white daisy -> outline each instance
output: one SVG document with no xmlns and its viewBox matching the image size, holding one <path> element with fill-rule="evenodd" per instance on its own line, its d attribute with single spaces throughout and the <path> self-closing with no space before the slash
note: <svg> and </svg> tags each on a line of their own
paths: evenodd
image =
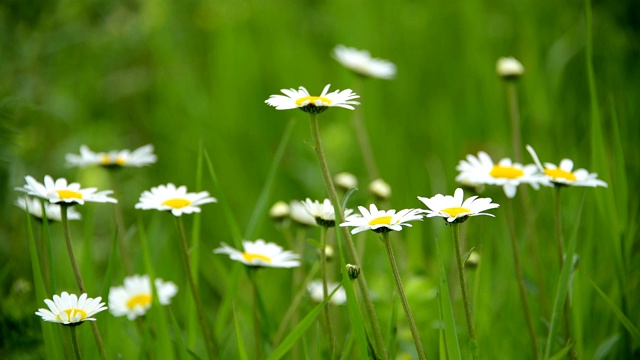
<svg viewBox="0 0 640 360">
<path fill-rule="evenodd" d="M 338 45 L 333 51 L 333 57 L 345 67 L 359 75 L 375 78 L 386 79 L 394 79 L 396 72 L 396 66 L 392 62 L 385 60 L 376 58 L 372 58 L 369 52 L 365 50 L 360 50 L 342 45 Z"/>
<path fill-rule="evenodd" d="M 506 79 L 514 79 L 524 74 L 524 68 L 522 64 L 518 60 L 513 57 L 502 57 L 497 60 L 496 66 L 496 71 L 498 75 Z"/>
<path fill-rule="evenodd" d="M 109 310 L 114 316 L 118 317 L 126 315 L 129 320 L 134 320 L 136 317 L 145 315 L 147 311 L 152 305 L 152 289 L 150 280 L 148 275 L 134 275 L 124 278 L 124 286 L 111 287 L 109 294 Z M 172 298 L 176 295 L 178 288 L 173 282 L 156 278 L 154 282 L 158 295 L 158 300 L 161 305 L 166 305 L 170 304 Z"/>
<path fill-rule="evenodd" d="M 284 89 L 280 90 L 287 96 L 279 95 L 272 95 L 265 101 L 268 105 L 273 106 L 278 110 L 285 110 L 299 108 L 305 112 L 316 113 L 320 113 L 331 107 L 339 107 L 354 110 L 353 105 L 359 105 L 359 102 L 352 100 L 361 97 L 354 93 L 350 88 L 342 91 L 338 90 L 328 93 L 330 84 L 325 86 L 320 96 L 311 96 L 305 87 L 300 86 L 298 90 L 293 89 Z"/>
<path fill-rule="evenodd" d="M 43 321 L 55 322 L 67 325 L 78 325 L 84 321 L 96 321 L 92 316 L 99 312 L 107 309 L 101 301 L 101 297 L 92 298 L 88 298 L 85 292 L 79 298 L 74 294 L 70 294 L 64 292 L 59 296 L 54 294 L 53 301 L 45 298 L 44 302 L 48 305 L 49 309 L 40 308 L 35 314 L 42 317 Z"/>
<path fill-rule="evenodd" d="M 290 215 L 291 219 L 295 221 L 297 224 L 305 226 L 316 226 L 317 222 L 313 216 L 309 214 L 302 202 L 296 200 L 292 200 L 290 204 Z"/>
<path fill-rule="evenodd" d="M 407 223 L 408 221 L 421 220 L 423 216 L 419 214 L 420 209 L 404 209 L 396 213 L 396 210 L 378 210 L 375 204 L 371 204 L 369 210 L 362 206 L 358 207 L 361 213 L 352 215 L 346 218 L 344 223 L 340 224 L 341 227 L 356 227 L 350 233 L 355 234 L 368 230 L 380 233 L 385 232 L 402 230 L 402 226 L 412 227 L 412 225 Z"/>
<path fill-rule="evenodd" d="M 324 301 L 323 283 L 322 280 L 312 280 L 307 286 L 311 299 L 316 302 L 320 302 Z M 341 287 L 334 293 L 329 302 L 335 305 L 342 305 L 346 303 L 347 299 L 345 290 Z M 332 282 L 328 282 L 327 285 L 328 295 L 341 285 L 340 283 Z"/>
<path fill-rule="evenodd" d="M 502 186 L 507 197 L 512 198 L 516 195 L 518 184 L 526 183 L 539 190 L 539 185 L 549 185 L 548 179 L 538 173 L 535 165 L 531 164 L 524 166 L 521 164 L 512 162 L 510 158 L 504 158 L 496 165 L 487 153 L 480 151 L 477 158 L 473 155 L 467 155 L 466 160 L 461 160 L 456 169 L 460 172 L 456 179 L 456 181 L 465 185 L 476 186 L 484 184 Z"/>
<path fill-rule="evenodd" d="M 494 217 L 493 214 L 485 213 L 481 212 L 483 211 L 499 207 L 499 204 L 491 203 L 491 198 L 477 198 L 477 196 L 473 196 L 463 201 L 463 189 L 457 188 L 454 193 L 454 196 L 438 194 L 430 198 L 418 197 L 430 210 L 421 210 L 429 217 L 443 217 L 450 223 L 460 223 L 466 221 L 470 216 L 485 215 Z"/>
<path fill-rule="evenodd" d="M 243 245 L 244 251 L 236 250 L 225 243 L 221 243 L 221 247 L 214 250 L 215 254 L 228 254 L 231 259 L 239 261 L 248 266 L 255 267 L 267 267 L 290 268 L 300 266 L 299 256 L 291 251 L 284 251 L 282 247 L 274 243 L 268 243 L 261 239 L 257 239 L 255 242 L 244 240 Z"/>
<path fill-rule="evenodd" d="M 308 198 L 302 203 L 307 213 L 313 217 L 316 221 L 317 225 L 325 227 L 331 227 L 335 226 L 335 212 L 334 208 L 329 199 L 325 199 L 321 204 L 318 200 L 313 201 Z M 350 215 L 354 211 L 350 209 L 346 209 L 344 212 L 345 217 Z"/>
<path fill-rule="evenodd" d="M 66 160 L 69 166 L 77 166 L 81 167 L 97 165 L 108 167 L 140 167 L 152 164 L 157 161 L 157 157 L 153 152 L 153 145 L 149 144 L 132 151 L 128 150 L 115 150 L 107 152 L 94 152 L 85 145 L 80 146 L 80 155 L 74 154 L 66 154 Z"/>
<path fill-rule="evenodd" d="M 54 221 L 61 221 L 61 214 L 60 205 L 56 204 L 46 203 L 43 204 L 40 200 L 41 199 L 26 197 L 27 196 L 16 199 L 15 205 L 27 212 L 38 219 L 43 219 L 42 206 L 44 205 L 46 217 L 49 222 Z M 73 207 L 68 209 L 67 216 L 68 220 L 81 220 L 81 214 L 76 211 Z"/>
<path fill-rule="evenodd" d="M 91 188 L 81 189 L 80 183 L 67 183 L 66 178 L 60 178 L 54 181 L 48 174 L 44 179 L 44 184 L 40 183 L 30 176 L 25 177 L 27 184 L 15 190 L 22 191 L 34 196 L 49 200 L 52 203 L 56 203 L 65 205 L 84 204 L 84 202 L 117 203 L 117 200 L 108 196 L 114 192 L 110 190 L 96 192 L 97 188 Z"/>
<path fill-rule="evenodd" d="M 135 206 L 136 209 L 150 210 L 171 211 L 174 216 L 180 216 L 184 214 L 198 213 L 202 210 L 198 206 L 218 201 L 214 198 L 209 196 L 209 192 L 205 191 L 194 193 L 187 193 L 186 186 L 177 187 L 171 183 L 155 187 L 143 192 L 140 197 L 138 202 Z"/>
<path fill-rule="evenodd" d="M 601 180 L 597 179 L 597 173 L 591 173 L 584 169 L 573 170 L 574 165 L 572 160 L 568 159 L 563 159 L 558 166 L 551 163 L 544 163 L 544 167 L 541 163 L 534 149 L 528 144 L 526 148 L 533 158 L 540 172 L 556 186 L 582 186 L 595 187 L 599 186 L 608 187 L 607 183 Z"/>
</svg>

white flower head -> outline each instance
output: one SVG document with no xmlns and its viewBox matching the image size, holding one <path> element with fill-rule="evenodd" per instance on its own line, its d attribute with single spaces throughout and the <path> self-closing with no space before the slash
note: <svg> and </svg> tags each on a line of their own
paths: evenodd
<svg viewBox="0 0 640 360">
<path fill-rule="evenodd" d="M 491 214 L 481 212 L 483 211 L 499 207 L 499 204 L 492 203 L 490 198 L 477 198 L 477 196 L 473 196 L 463 201 L 463 189 L 457 188 L 454 193 L 454 196 L 438 194 L 430 198 L 422 197 L 418 197 L 430 210 L 421 210 L 429 217 L 443 217 L 449 223 L 460 223 L 465 221 L 472 216 L 485 215 L 495 217 Z"/>
<path fill-rule="evenodd" d="M 524 74 L 524 68 L 522 64 L 518 60 L 513 57 L 502 57 L 497 60 L 496 66 L 496 71 L 501 78 L 510 79 L 515 79 L 519 77 Z"/>
<path fill-rule="evenodd" d="M 309 282 L 307 286 L 311 299 L 316 302 L 320 302 L 324 301 L 324 297 L 323 284 L 322 280 L 314 280 Z M 335 305 L 342 305 L 346 303 L 347 299 L 345 290 L 341 287 L 334 293 L 329 302 Z M 334 282 L 328 282 L 327 284 L 328 296 L 337 288 L 342 284 Z"/>
<path fill-rule="evenodd" d="M 467 155 L 466 160 L 461 160 L 456 169 L 460 172 L 456 179 L 457 182 L 467 185 L 476 186 L 484 184 L 502 186 L 507 197 L 512 198 L 516 195 L 518 184 L 526 183 L 539 190 L 539 185 L 549 185 L 548 180 L 539 174 L 535 165 L 531 164 L 527 165 L 512 162 L 510 158 L 502 158 L 496 165 L 487 153 L 480 151 L 477 157 L 473 155 Z"/>
<path fill-rule="evenodd" d="M 290 205 L 283 201 L 278 201 L 270 208 L 269 212 L 269 216 L 274 219 L 279 220 L 286 218 L 290 215 Z"/>
<path fill-rule="evenodd" d="M 297 224 L 305 226 L 316 226 L 317 222 L 313 216 L 309 214 L 302 202 L 296 200 L 292 200 L 290 204 L 290 215 L 291 219 L 295 221 Z"/>
<path fill-rule="evenodd" d="M 128 150 L 115 150 L 107 152 L 94 152 L 85 145 L 80 146 L 80 154 L 66 154 L 66 160 L 69 166 L 73 166 L 84 167 L 97 165 L 107 167 L 140 167 L 152 164 L 157 161 L 157 157 L 153 152 L 153 145 L 149 144 L 132 151 Z"/>
<path fill-rule="evenodd" d="M 40 199 L 25 196 L 16 199 L 15 205 L 24 210 L 36 218 L 42 220 L 43 218 L 42 208 L 44 204 L 46 217 L 48 222 L 57 221 L 61 221 L 61 208 L 59 204 L 42 203 Z M 72 207 L 67 210 L 67 220 L 81 220 L 81 214 L 76 211 L 73 207 Z"/>
<path fill-rule="evenodd" d="M 409 221 L 422 220 L 422 216 L 419 209 L 404 209 L 396 213 L 395 209 L 387 210 L 378 210 L 375 204 L 371 204 L 368 210 L 362 206 L 357 207 L 361 213 L 352 215 L 346 218 L 344 223 L 339 225 L 343 227 L 355 227 L 350 233 L 355 234 L 368 230 L 371 230 L 378 233 L 382 233 L 392 231 L 401 231 L 403 226 L 411 227 L 412 225 L 408 223 Z"/>
<path fill-rule="evenodd" d="M 394 78 L 396 74 L 396 66 L 392 62 L 385 60 L 371 57 L 370 53 L 366 50 L 360 50 L 342 45 L 338 45 L 333 51 L 333 57 L 341 64 L 355 73 L 362 76 L 389 80 Z"/>
<path fill-rule="evenodd" d="M 111 287 L 109 293 L 109 310 L 114 316 L 118 317 L 126 315 L 129 320 L 133 320 L 140 316 L 144 316 L 153 303 L 153 293 L 150 280 L 148 275 L 135 275 L 124 278 L 124 286 Z M 154 282 L 158 295 L 158 300 L 161 305 L 167 305 L 171 303 L 171 299 L 177 294 L 178 288 L 175 283 L 156 278 Z"/>
<path fill-rule="evenodd" d="M 552 183 L 557 186 L 580 186 L 595 187 L 599 186 L 608 187 L 607 183 L 597 178 L 597 173 L 591 173 L 585 169 L 581 169 L 573 170 L 574 165 L 572 160 L 568 159 L 563 159 L 558 166 L 551 163 L 544 163 L 544 167 L 541 163 L 534 149 L 529 145 L 526 146 L 540 172 Z"/>
<path fill-rule="evenodd" d="M 325 86 L 320 96 L 311 96 L 305 87 L 300 86 L 298 90 L 293 89 L 283 89 L 280 91 L 287 96 L 279 95 L 272 95 L 264 102 L 278 110 L 285 110 L 298 108 L 306 112 L 315 113 L 320 113 L 331 107 L 340 107 L 352 110 L 356 109 L 351 105 L 359 105 L 359 102 L 353 100 L 361 97 L 354 93 L 350 88 L 342 91 L 336 90 L 330 93 L 328 92 L 330 84 Z"/>
<path fill-rule="evenodd" d="M 250 267 L 264 267 L 291 268 L 300 266 L 299 256 L 291 251 L 286 251 L 280 246 L 274 243 L 268 243 L 261 239 L 257 239 L 255 242 L 244 240 L 242 242 L 244 250 L 240 251 L 231 247 L 225 243 L 221 243 L 221 247 L 214 250 L 215 254 L 228 254 L 230 259 L 238 261 Z"/>
<path fill-rule="evenodd" d="M 149 210 L 170 211 L 175 216 L 180 216 L 184 214 L 198 213 L 201 212 L 200 206 L 204 204 L 218 202 L 215 198 L 211 197 L 207 191 L 195 193 L 188 193 L 186 186 L 181 186 L 177 187 L 171 182 L 166 185 L 160 185 L 143 192 L 140 197 L 138 202 L 135 206 L 136 209 Z"/>
<path fill-rule="evenodd" d="M 97 188 L 91 188 L 81 189 L 80 183 L 67 183 L 66 178 L 60 178 L 54 181 L 48 174 L 44 179 L 44 184 L 40 183 L 30 176 L 26 176 L 25 179 L 27 184 L 22 187 L 16 189 L 16 190 L 25 192 L 30 195 L 49 200 L 52 204 L 71 205 L 78 204 L 82 205 L 86 202 L 111 203 L 117 203 L 117 200 L 108 196 L 114 192 L 110 190 L 96 192 Z"/>
<path fill-rule="evenodd" d="M 388 199 L 391 195 L 392 190 L 390 185 L 382 179 L 379 178 L 372 181 L 369 185 L 369 191 L 376 197 L 380 199 L 384 200 Z"/>
<path fill-rule="evenodd" d="M 350 173 L 346 172 L 342 172 L 337 174 L 334 176 L 334 181 L 335 185 L 344 189 L 345 190 L 349 190 L 353 188 L 356 188 L 358 183 L 356 176 Z"/>
<path fill-rule="evenodd" d="M 318 200 L 312 201 L 311 199 L 307 198 L 302 204 L 309 215 L 313 217 L 316 221 L 317 225 L 325 227 L 335 227 L 335 212 L 334 208 L 329 199 L 326 199 L 322 202 L 316 201 Z M 354 211 L 350 209 L 344 210 L 344 215 L 347 216 L 349 215 Z"/>
<path fill-rule="evenodd" d="M 56 295 L 53 296 L 53 301 L 49 299 L 44 300 L 49 309 L 40 308 L 35 314 L 41 317 L 44 321 L 60 323 L 66 325 L 78 325 L 85 321 L 96 321 L 92 316 L 99 312 L 107 309 L 101 301 L 101 297 L 92 298 L 88 298 L 86 293 L 82 293 L 80 297 L 74 294 L 70 294 L 63 292 L 60 296 Z"/>
</svg>

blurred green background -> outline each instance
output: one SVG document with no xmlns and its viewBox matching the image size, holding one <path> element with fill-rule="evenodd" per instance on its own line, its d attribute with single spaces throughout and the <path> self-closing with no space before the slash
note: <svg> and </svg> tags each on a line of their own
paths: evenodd
<svg viewBox="0 0 640 360">
<path fill-rule="evenodd" d="M 151 142 L 160 161 L 149 168 L 121 170 L 118 194 L 129 227 L 141 217 L 157 240 L 153 260 L 164 264 L 158 275 L 178 282 L 182 275 L 170 217 L 132 210 L 142 190 L 169 182 L 195 189 L 198 151 L 201 144 L 210 155 L 226 199 L 241 228 L 246 227 L 287 123 L 296 121 L 269 201 L 325 197 L 322 179 L 312 150 L 307 115 L 299 111 L 276 111 L 263 102 L 283 88 L 304 86 L 314 95 L 330 82 L 333 89 L 351 88 L 362 96 L 359 109 L 366 123 L 380 172 L 393 189 L 391 208 L 419 207 L 416 197 L 454 192 L 455 165 L 467 154 L 485 150 L 495 159 L 512 156 L 505 88 L 494 68 L 500 56 L 514 56 L 524 64 L 527 73 L 518 82 L 524 144 L 533 144 L 542 160 L 557 163 L 565 156 L 609 182 L 609 189 L 587 189 L 578 248 L 582 267 L 636 325 L 640 322 L 637 220 L 640 161 L 637 150 L 640 89 L 640 9 L 634 1 L 597 1 L 593 2 L 593 57 L 602 133 L 594 133 L 585 55 L 586 34 L 585 3 L 549 1 L 280 1 L 114 0 L 74 1 L 4 0 L 0 5 L 0 221 L 1 356 L 25 354 L 39 339 L 39 320 L 33 313 L 43 302 L 15 283 L 21 279 L 32 282 L 24 214 L 12 204 L 26 174 L 41 180 L 45 174 L 107 189 L 110 185 L 103 170 L 65 168 L 64 156 L 85 144 L 95 151 L 138 147 Z M 474 299 L 481 348 L 488 358 L 509 358 L 527 345 L 502 209 L 496 219 L 481 219 L 467 224 L 471 245 L 482 249 L 488 263 Z M 394 235 L 411 301 L 417 312 L 425 343 L 434 357 L 438 338 L 432 323 L 438 319 L 437 301 L 427 295 L 437 283 L 437 266 L 433 238 L 437 235 L 449 266 L 450 235 L 441 222 L 429 221 Z M 628 359 L 640 345 L 628 336 L 609 308 L 585 282 L 575 291 L 582 296 L 582 307 L 575 310 L 584 324 L 580 337 L 584 358 L 592 358 L 601 344 L 618 333 L 619 338 L 609 356 Z M 333 108 L 320 116 L 322 136 L 332 172 L 349 171 L 359 176 L 361 190 L 352 197 L 351 206 L 368 203 L 366 173 L 350 123 L 353 112 Z M 221 241 L 233 242 L 220 205 L 205 205 L 202 217 L 202 277 L 206 279 L 202 296 L 210 305 L 212 319 L 225 289 L 216 283 L 213 268 L 230 267 L 229 260 L 210 253 Z M 84 260 L 98 282 L 102 277 L 115 227 L 109 206 L 89 205 L 80 209 L 87 220 L 73 226 L 77 238 L 93 237 L 92 259 Z M 530 209 L 521 209 L 518 219 L 531 218 L 536 227 L 520 230 L 525 240 L 540 241 L 540 262 L 555 261 L 551 190 L 528 191 Z M 399 68 L 396 80 L 368 80 L 360 82 L 329 55 L 337 43 L 369 50 L 373 56 L 392 60 Z M 370 265 L 372 290 L 380 294 L 378 309 L 382 322 L 389 320 L 386 290 L 393 286 L 381 245 L 369 234 L 365 262 Z M 265 286 L 269 306 L 279 315 L 280 289 L 290 280 L 286 271 L 267 270 L 264 279 L 274 278 L 274 288 Z M 546 279 L 548 297 L 534 305 L 542 340 L 555 286 L 556 269 Z M 570 189 L 563 196 L 566 236 L 573 227 L 582 190 Z M 257 234 L 268 241 L 287 243 L 264 212 Z M 525 277 L 535 278 L 535 266 L 524 243 Z M 411 353 L 411 341 L 400 311 L 402 349 Z M 485 194 L 499 203 L 505 200 L 501 189 L 489 188 Z M 202 177 L 202 190 L 213 192 L 211 177 Z M 60 280 L 73 291 L 70 270 Z M 614 203 L 618 224 L 612 228 L 610 206 Z M 531 278 L 531 299 L 542 298 Z M 59 248 L 60 269 L 65 269 L 66 252 Z M 62 244 L 61 231 L 52 226 L 52 236 Z M 134 238 L 131 252 L 137 257 L 141 251 Z M 134 259 L 139 273 L 144 270 L 141 259 Z M 462 311 L 456 315 L 463 332 Z M 182 297 L 187 295 L 186 283 L 181 284 Z M 89 285 L 96 293 L 103 284 Z M 593 139 L 603 139 L 601 148 Z"/>
</svg>

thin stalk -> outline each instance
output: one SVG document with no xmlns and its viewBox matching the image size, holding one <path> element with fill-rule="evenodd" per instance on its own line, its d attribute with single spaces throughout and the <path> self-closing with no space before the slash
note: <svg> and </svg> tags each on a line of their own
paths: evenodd
<svg viewBox="0 0 640 360">
<path fill-rule="evenodd" d="M 511 133 L 514 156 L 517 162 L 522 162 L 522 145 L 520 124 L 520 120 L 517 85 L 515 80 L 510 80 L 506 82 L 508 102 L 509 104 L 509 111 L 511 126 Z"/>
<path fill-rule="evenodd" d="M 561 270 L 565 262 L 564 256 L 564 249 L 562 235 L 562 222 L 561 218 L 560 195 L 561 186 L 555 185 L 554 198 L 553 196 L 554 204 L 555 237 L 556 238 L 559 267 Z M 568 296 L 565 300 L 563 314 L 563 319 L 566 331 L 566 340 L 568 345 L 572 340 L 571 329 L 571 325 L 569 317 L 569 300 Z M 572 359 L 575 358 L 575 352 L 570 350 L 570 355 Z"/>
<path fill-rule="evenodd" d="M 65 205 L 61 204 L 61 221 L 63 226 L 63 230 L 66 241 L 67 248 L 77 284 L 82 294 L 83 293 L 87 293 L 84 283 L 79 270 L 78 264 L 76 260 L 72 244 L 68 223 L 68 209 L 69 205 Z M 103 342 L 96 323 L 94 322 L 90 322 L 93 334 L 102 359 L 105 360 L 108 358 L 104 347 Z"/>
<path fill-rule="evenodd" d="M 216 359 L 215 355 L 214 344 L 212 340 L 212 336 L 207 324 L 205 317 L 204 308 L 203 308 L 198 290 L 195 284 L 191 268 L 190 260 L 186 235 L 183 222 L 181 217 L 176 217 L 176 220 L 179 233 L 181 250 L 183 260 L 184 270 L 185 271 L 196 307 L 201 328 L 203 334 L 208 355 L 210 359 Z"/>
<path fill-rule="evenodd" d="M 531 342 L 533 359 L 538 359 L 537 338 L 534 323 L 526 292 L 524 281 L 524 277 L 521 264 L 520 256 L 517 244 L 516 237 L 515 221 L 513 203 L 512 199 L 507 199 L 507 219 L 509 226 L 511 242 L 518 286 L 529 333 Z"/>
<path fill-rule="evenodd" d="M 56 293 L 55 277 L 53 256 L 50 238 L 49 224 L 50 224 L 49 220 L 46 215 L 46 212 L 44 200 L 41 200 L 42 212 L 43 215 L 42 220 L 42 226 L 43 238 L 45 243 L 46 251 L 46 257 L 48 264 L 48 273 L 49 277 L 45 280 L 48 282 L 50 293 Z"/>
<path fill-rule="evenodd" d="M 326 245 L 327 229 L 325 226 L 321 226 L 321 269 L 322 275 L 323 295 L 323 299 L 327 299 L 329 294 L 328 287 L 328 279 L 327 268 Z M 333 330 L 331 320 L 329 303 L 324 309 L 326 326 L 327 328 L 327 334 L 329 338 L 329 349 L 330 357 L 333 358 L 334 356 L 335 343 L 334 342 Z"/>
<path fill-rule="evenodd" d="M 323 149 L 319 132 L 317 114 L 309 113 L 311 131 L 314 141 L 314 147 L 318 160 L 329 197 L 334 207 L 336 214 L 336 225 L 345 222 L 344 212 L 343 211 L 337 195 Z M 359 275 L 358 284 L 370 322 L 371 328 L 374 335 L 375 344 L 381 358 L 386 360 L 388 357 L 385 348 L 380 327 L 372 300 L 370 296 L 364 272 Z M 353 263 L 360 264 L 360 262 L 349 230 L 345 227 L 340 227 L 344 239 L 347 245 L 347 250 Z"/>
<path fill-rule="evenodd" d="M 369 139 L 367 130 L 363 120 L 361 108 L 357 108 L 354 113 L 352 124 L 360 150 L 362 154 L 366 170 L 370 181 L 372 181 L 379 178 L 379 172 L 375 161 L 371 144 Z M 360 95 L 362 95 L 362 80 L 359 78 L 355 87 L 359 90 Z"/>
<path fill-rule="evenodd" d="M 77 360 L 81 360 L 81 356 L 78 344 L 77 336 L 76 331 L 76 325 L 70 325 L 69 328 L 71 336 L 73 349 L 74 349 L 75 359 Z"/>
<path fill-rule="evenodd" d="M 259 296 L 257 284 L 255 279 L 257 268 L 249 268 L 248 273 L 253 290 L 253 300 L 254 304 L 253 309 L 254 335 L 255 344 L 256 352 L 256 360 L 263 360 L 263 347 L 261 327 L 260 321 L 259 300 Z"/>
<path fill-rule="evenodd" d="M 475 333 L 470 301 L 467 291 L 467 286 L 464 274 L 464 266 L 460 244 L 459 224 L 451 224 L 454 241 L 459 280 L 464 305 L 467 327 L 470 339 L 472 343 L 472 355 L 474 359 L 478 359 L 477 343 Z"/>
<path fill-rule="evenodd" d="M 119 245 L 122 259 L 123 266 L 126 274 L 131 275 L 133 274 L 128 251 L 125 237 L 124 222 L 122 213 L 122 209 L 120 208 L 119 204 L 115 204 L 114 209 L 117 231 L 117 236 L 119 241 Z"/>
<path fill-rule="evenodd" d="M 390 241 L 388 232 L 382 232 L 382 239 L 384 243 L 390 263 L 401 301 L 408 321 L 418 355 L 419 359 L 425 360 L 426 358 L 420 337 L 418 330 L 407 299 L 403 287 Z"/>
</svg>

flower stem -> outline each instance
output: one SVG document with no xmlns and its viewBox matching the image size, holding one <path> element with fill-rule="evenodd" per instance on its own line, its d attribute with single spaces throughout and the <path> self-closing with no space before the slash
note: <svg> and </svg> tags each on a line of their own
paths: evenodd
<svg viewBox="0 0 640 360">
<path fill-rule="evenodd" d="M 459 279 L 459 281 L 463 298 L 467 327 L 472 347 L 472 356 L 475 360 L 479 358 L 472 314 L 470 300 L 467 291 L 467 287 L 464 272 L 464 266 L 460 244 L 460 235 L 459 224 L 451 224 L 454 242 Z"/>
<path fill-rule="evenodd" d="M 81 356 L 79 348 L 77 339 L 76 328 L 78 326 L 73 325 L 69 327 L 72 341 L 72 345 L 74 350 L 75 358 L 77 360 L 81 360 Z"/>
<path fill-rule="evenodd" d="M 328 276 L 326 262 L 327 264 L 326 250 L 326 246 L 327 228 L 321 225 L 321 267 L 322 275 L 323 295 L 324 300 L 329 296 L 328 285 Z M 331 320 L 329 303 L 324 309 L 326 325 L 327 327 L 327 334 L 329 338 L 329 348 L 330 358 L 333 358 L 334 354 L 335 345 L 334 341 L 333 330 Z"/>
<path fill-rule="evenodd" d="M 557 246 L 559 267 L 561 271 L 564 264 L 564 249 L 562 235 L 562 225 L 560 203 L 560 193 L 561 187 L 556 185 L 554 190 L 554 210 L 555 230 L 555 234 Z M 564 304 L 563 318 L 566 331 L 567 343 L 570 343 L 572 338 L 571 333 L 571 326 L 569 318 L 569 298 L 567 297 Z M 574 358 L 574 353 L 572 350 L 570 353 L 571 358 Z"/>
<path fill-rule="evenodd" d="M 204 309 L 202 305 L 198 290 L 195 284 L 191 268 L 190 260 L 186 235 L 183 222 L 181 217 L 176 217 L 177 225 L 180 237 L 180 243 L 183 260 L 184 270 L 187 276 L 193 299 L 195 303 L 201 328 L 203 334 L 208 355 L 210 359 L 215 359 L 215 348 L 210 331 L 207 325 L 205 317 Z"/>
<path fill-rule="evenodd" d="M 255 344 L 256 352 L 256 360 L 263 360 L 263 347 L 261 327 L 260 320 L 260 313 L 259 309 L 260 305 L 259 300 L 259 296 L 257 283 L 255 278 L 258 268 L 248 268 L 248 275 L 252 284 L 253 292 L 253 300 L 254 304 L 253 309 L 254 335 Z"/>
<path fill-rule="evenodd" d="M 522 145 L 520 123 L 520 119 L 518 99 L 518 93 L 515 80 L 511 80 L 506 82 L 507 89 L 507 93 L 509 105 L 509 110 L 511 125 L 511 129 L 512 143 L 515 159 L 518 162 L 522 162 Z"/>
<path fill-rule="evenodd" d="M 524 279 L 516 237 L 515 223 L 513 203 L 512 199 L 507 199 L 507 215 L 509 226 L 512 249 L 518 285 L 523 308 L 531 341 L 533 359 L 538 359 L 537 338 L 534 324 L 525 288 Z"/>
<path fill-rule="evenodd" d="M 76 260 L 72 244 L 68 223 L 68 209 L 69 205 L 65 205 L 61 204 L 61 221 L 63 226 L 63 230 L 70 259 L 78 287 L 82 293 L 87 293 L 84 283 L 79 270 L 78 264 Z M 103 360 L 107 360 L 107 356 L 99 330 L 95 322 L 90 322 L 92 330 L 96 343 L 98 349 Z"/>
<path fill-rule="evenodd" d="M 333 204 L 336 214 L 336 225 L 345 222 L 344 214 L 335 189 L 323 149 L 320 137 L 317 114 L 309 113 L 310 124 L 312 136 L 314 140 L 314 146 L 329 198 Z M 361 293 L 370 322 L 372 331 L 374 336 L 375 346 L 378 352 L 377 356 L 383 359 L 388 359 L 387 354 L 385 349 L 380 327 L 372 300 L 370 296 L 364 272 L 362 272 L 359 277 L 358 285 Z M 345 227 L 340 227 L 344 239 L 347 245 L 347 250 L 351 259 L 352 263 L 360 264 L 360 262 L 349 230 Z"/>
<path fill-rule="evenodd" d="M 426 358 L 418 330 L 407 299 L 405 294 L 394 256 L 393 250 L 389 238 L 389 232 L 383 232 L 382 237 L 389 259 L 400 298 L 407 318 L 419 358 L 422 360 Z"/>
<path fill-rule="evenodd" d="M 370 182 L 379 178 L 379 172 L 374 157 L 372 148 L 363 119 L 361 108 L 355 109 L 352 123 L 363 158 L 365 166 Z M 362 81 L 359 77 L 355 88 L 361 89 L 359 92 L 362 97 Z"/>
</svg>

